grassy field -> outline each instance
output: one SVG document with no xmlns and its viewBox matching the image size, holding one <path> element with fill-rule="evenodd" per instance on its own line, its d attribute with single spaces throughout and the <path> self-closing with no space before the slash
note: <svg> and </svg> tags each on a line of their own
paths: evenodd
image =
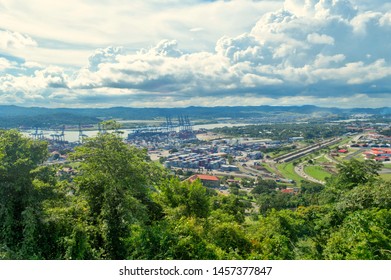
<svg viewBox="0 0 391 280">
<path fill-rule="evenodd" d="M 380 174 L 380 177 L 385 180 L 387 181 L 391 181 L 391 174 Z"/>
<path fill-rule="evenodd" d="M 272 169 L 274 168 L 271 168 L 267 163 L 263 163 L 261 164 L 262 166 L 263 167 L 268 171 L 273 174 L 276 172 Z"/>
<path fill-rule="evenodd" d="M 386 169 L 391 169 L 391 164 L 387 163 L 388 164 L 383 164 L 383 168 Z"/>
<path fill-rule="evenodd" d="M 325 181 L 325 177 L 326 178 L 331 176 L 331 174 L 325 170 L 320 166 L 314 165 L 310 165 L 312 166 L 306 166 L 304 169 L 305 173 L 306 173 L 310 176 L 318 180 Z"/>
<path fill-rule="evenodd" d="M 82 164 L 79 162 L 70 162 L 66 164 L 68 165 L 74 169 L 76 169 Z"/>
<path fill-rule="evenodd" d="M 296 182 L 297 186 L 301 186 L 300 181 L 305 179 L 301 177 L 294 171 L 294 167 L 292 162 L 289 163 L 284 163 L 277 165 L 277 167 L 279 171 L 282 175 L 283 177 L 294 180 Z"/>
<path fill-rule="evenodd" d="M 324 155 L 315 159 L 312 160 L 316 163 L 326 163 L 330 162 Z"/>
</svg>

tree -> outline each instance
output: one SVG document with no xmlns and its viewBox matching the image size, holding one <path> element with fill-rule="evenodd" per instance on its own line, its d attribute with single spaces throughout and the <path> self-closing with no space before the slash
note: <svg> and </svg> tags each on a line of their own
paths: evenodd
<svg viewBox="0 0 391 280">
<path fill-rule="evenodd" d="M 199 180 L 192 182 L 180 182 L 178 179 L 172 178 L 161 183 L 158 187 L 160 193 L 156 195 L 156 198 L 165 210 L 167 214 L 175 216 L 178 218 L 182 216 L 204 218 L 208 217 L 210 210 L 210 198 L 206 189 Z"/>
<path fill-rule="evenodd" d="M 220 211 L 228 215 L 235 221 L 239 223 L 243 223 L 245 220 L 245 215 L 246 205 L 243 200 L 241 200 L 238 196 L 234 195 L 218 195 L 212 198 L 212 209 L 214 213 L 215 214 Z"/>
<path fill-rule="evenodd" d="M 324 189 L 325 188 L 323 185 L 303 180 L 302 182 L 301 180 L 301 187 L 300 191 L 298 195 L 299 203 L 299 205 L 305 206 L 314 205 L 318 205 L 319 203 L 319 197 Z"/>
<path fill-rule="evenodd" d="M 378 172 L 382 167 L 381 163 L 369 160 L 364 162 L 361 162 L 355 159 L 353 159 L 348 162 L 341 163 L 337 165 L 338 173 L 337 179 L 340 186 L 346 188 L 350 189 L 358 185 L 366 183 L 373 180 L 378 176 Z"/>
<path fill-rule="evenodd" d="M 9 131 L 0 131 L 0 247 L 5 247 L 13 254 L 13 258 L 25 258 L 27 259 L 40 257 L 39 239 L 41 205 L 42 198 L 39 190 L 35 186 L 34 181 L 40 181 L 41 172 L 37 171 L 38 165 L 43 163 L 48 155 L 47 146 L 46 142 L 36 141 L 23 137 L 18 131 L 11 130 Z"/>
<path fill-rule="evenodd" d="M 153 217 L 159 216 L 159 207 L 151 200 L 150 191 L 159 175 L 159 170 L 153 163 L 147 161 L 147 155 L 145 151 L 127 145 L 115 134 L 101 134 L 94 138 L 89 138 L 84 145 L 77 148 L 70 158 L 81 161 L 78 175 L 74 180 L 76 185 L 80 190 L 80 194 L 85 196 L 89 206 L 89 214 L 92 224 L 97 230 L 93 242 L 96 249 L 105 251 L 103 256 L 108 259 L 124 259 L 127 254 L 124 241 L 130 236 L 130 226 L 136 223 L 146 223 Z"/>
<path fill-rule="evenodd" d="M 283 210 L 279 211 L 273 210 L 265 217 L 262 217 L 251 229 L 252 239 L 255 244 L 257 249 L 253 257 L 257 259 L 294 259 L 294 253 L 295 243 L 305 234 L 304 227 L 304 220 L 298 215 L 296 213 L 289 210 Z"/>
<path fill-rule="evenodd" d="M 217 246 L 223 250 L 228 254 L 235 257 L 236 259 L 245 258 L 250 252 L 252 247 L 250 242 L 245 234 L 242 227 L 238 224 L 229 222 L 222 222 L 214 225 L 209 231 L 209 239 Z"/>
<path fill-rule="evenodd" d="M 255 180 L 251 178 L 242 178 L 241 181 L 241 185 L 245 188 L 252 188 L 254 185 Z"/>
<path fill-rule="evenodd" d="M 263 179 L 259 180 L 255 186 L 251 191 L 252 194 L 257 194 L 270 193 L 275 191 L 278 185 L 277 184 L 274 180 L 261 180 Z"/>
<path fill-rule="evenodd" d="M 391 220 L 391 210 L 385 209 L 380 210 L 376 209 L 356 211 L 349 215 L 344 221 L 341 227 L 335 232 L 330 237 L 324 252 L 324 259 L 352 259 L 359 260 L 363 259 L 374 260 L 391 260 L 391 232 L 390 228 Z"/>
<path fill-rule="evenodd" d="M 160 157 L 159 159 L 159 163 L 163 164 L 167 159 L 166 157 Z"/>
<path fill-rule="evenodd" d="M 341 212 L 351 212 L 359 210 L 372 208 L 375 207 L 379 209 L 391 209 L 391 182 L 381 181 L 383 180 L 376 180 L 378 181 L 368 183 L 364 185 L 360 185 L 342 194 L 340 199 L 335 205 L 336 209 Z"/>
<path fill-rule="evenodd" d="M 361 162 L 355 159 L 349 160 L 351 161 L 341 163 L 337 165 L 338 171 L 338 175 L 326 178 L 326 187 L 320 196 L 320 202 L 324 204 L 329 203 L 334 203 L 338 201 L 343 193 L 356 187 L 360 185 L 365 185 L 365 184 L 374 182 L 378 180 L 378 172 L 381 168 L 382 164 L 374 161 L 368 160 L 364 162 Z"/>
<path fill-rule="evenodd" d="M 121 124 L 117 122 L 114 120 L 108 120 L 100 123 L 104 130 L 114 130 L 114 133 L 118 135 L 123 133 L 124 132 L 118 130 L 121 128 Z"/>
</svg>

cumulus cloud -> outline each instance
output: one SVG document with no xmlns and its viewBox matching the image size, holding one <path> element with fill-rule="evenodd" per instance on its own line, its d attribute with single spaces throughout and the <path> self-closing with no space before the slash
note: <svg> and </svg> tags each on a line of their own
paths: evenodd
<svg viewBox="0 0 391 280">
<path fill-rule="evenodd" d="M 76 50 L 80 51 L 80 47 L 93 49 L 111 45 L 120 45 L 137 49 L 153 45 L 163 39 L 178 40 L 184 49 L 193 51 L 206 50 L 211 50 L 216 40 L 224 34 L 233 36 L 244 31 L 266 11 L 273 11 L 282 4 L 276 0 L 257 1 L 250 0 L 218 1 L 188 0 L 182 1 L 155 1 L 133 0 L 87 1 L 73 0 L 61 1 L 31 0 L 23 2 L 12 0 L 2 0 L 3 9 L 1 11 L 0 29 L 13 30 L 24 34 L 28 34 L 33 38 L 38 38 L 39 44 L 46 45 L 51 49 L 62 48 L 62 55 L 58 55 L 57 60 L 65 64 L 78 54 Z M 39 62 L 46 62 L 44 55 Z M 191 32 L 201 30 L 205 32 Z M 82 60 L 81 55 L 77 59 Z"/>
<path fill-rule="evenodd" d="M 141 50 L 141 53 L 146 55 L 149 56 L 164 56 L 175 57 L 179 57 L 183 55 L 182 51 L 178 49 L 178 44 L 176 40 L 161 40 L 156 46 L 149 49 L 150 50 L 144 50 L 146 49 Z"/>
<path fill-rule="evenodd" d="M 39 70 L 35 70 L 31 76 L 16 74 L 18 75 L 7 74 L 0 76 L 0 103 L 23 104 L 35 104 L 46 105 L 50 100 L 46 98 L 54 91 L 58 89 L 67 89 L 68 77 L 60 67 L 49 67 Z M 22 64 L 14 66 L 21 71 L 24 69 Z"/>
<path fill-rule="evenodd" d="M 181 48 L 181 40 L 165 39 L 148 48 L 141 48 L 137 51 L 130 51 L 125 47 L 110 47 L 97 49 L 90 57 L 86 66 L 70 73 L 59 67 L 38 67 L 31 76 L 6 75 L 0 78 L 0 91 L 5 92 L 25 93 L 37 100 L 41 98 L 64 103 L 67 98 L 75 103 L 93 102 L 102 104 L 138 106 L 239 105 L 274 104 L 291 105 L 306 103 L 324 105 L 330 104 L 344 106 L 361 104 L 373 106 L 382 105 L 391 93 L 391 38 L 385 35 L 391 33 L 391 17 L 389 12 L 366 10 L 346 0 L 285 0 L 283 9 L 263 14 L 248 32 L 235 36 L 226 35 L 217 40 L 214 50 L 192 52 Z M 186 32 L 197 33 L 208 30 L 204 27 L 184 27 Z M 0 63 L 0 71 L 10 66 L 4 58 Z"/>
<path fill-rule="evenodd" d="M 117 47 L 109 46 L 111 47 L 97 49 L 94 54 L 89 57 L 88 62 L 89 60 L 88 68 L 93 71 L 96 71 L 99 67 L 100 64 L 105 63 L 112 63 L 116 61 L 116 59 L 117 55 L 121 54 L 123 50 L 121 47 Z"/>
<path fill-rule="evenodd" d="M 357 13 L 357 11 L 349 0 L 286 0 L 284 4 L 284 8 L 289 11 L 298 16 L 315 17 L 319 18 L 336 17 L 340 17 L 346 19 L 350 19 L 354 17 Z"/>
</svg>

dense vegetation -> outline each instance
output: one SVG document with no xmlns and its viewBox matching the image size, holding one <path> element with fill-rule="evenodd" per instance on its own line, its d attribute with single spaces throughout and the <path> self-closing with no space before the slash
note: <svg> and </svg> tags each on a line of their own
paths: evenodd
<svg viewBox="0 0 391 280">
<path fill-rule="evenodd" d="M 0 116 L 0 128 L 15 128 L 23 126 L 26 127 L 53 128 L 61 127 L 65 124 L 70 125 L 80 125 L 97 124 L 100 120 L 95 117 L 87 117 L 66 113 L 56 113 L 48 115 L 43 114 L 28 116 L 24 115 L 18 116 L 19 115 L 13 116 Z"/>
<path fill-rule="evenodd" d="M 286 141 L 292 137 L 302 137 L 307 140 L 340 136 L 348 132 L 344 125 L 330 125 L 322 123 L 298 123 L 296 124 L 275 124 L 253 125 L 249 126 L 227 127 L 213 129 L 214 132 L 235 137 L 253 137 L 277 140 L 282 140 Z"/>
<path fill-rule="evenodd" d="M 70 156 L 78 163 L 77 174 L 70 180 L 62 181 L 56 174 L 55 167 L 43 165 L 48 154 L 46 142 L 39 142 L 24 138 L 16 131 L 0 131 L 0 259 L 391 259 L 391 183 L 380 180 L 377 175 L 380 166 L 373 162 L 352 161 L 338 166 L 339 174 L 327 180 L 326 186 L 303 182 L 300 193 L 294 195 L 275 191 L 276 182 L 268 181 L 250 182 L 252 199 L 256 202 L 257 213 L 250 214 L 251 204 L 240 196 L 240 190 L 237 194 L 223 195 L 204 187 L 197 181 L 193 183 L 182 182 L 166 173 L 147 158 L 146 152 L 124 144 L 116 134 L 105 134 L 90 139 Z"/>
</svg>

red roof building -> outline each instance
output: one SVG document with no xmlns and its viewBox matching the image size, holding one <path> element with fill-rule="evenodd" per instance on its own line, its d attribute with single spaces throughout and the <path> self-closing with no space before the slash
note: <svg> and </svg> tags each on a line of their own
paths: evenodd
<svg viewBox="0 0 391 280">
<path fill-rule="evenodd" d="M 341 149 L 337 151 L 340 153 L 348 153 L 348 150 L 344 149 Z"/>
<path fill-rule="evenodd" d="M 367 159 L 374 159 L 377 161 L 389 161 L 391 157 L 391 149 L 389 148 L 372 148 L 370 151 L 364 152 L 364 156 L 365 155 Z"/>
<path fill-rule="evenodd" d="M 287 189 L 282 189 L 281 192 L 284 193 L 290 194 L 294 194 L 295 192 L 293 188 L 285 188 Z"/>
<path fill-rule="evenodd" d="M 201 181 L 204 186 L 209 187 L 219 187 L 220 185 L 220 181 L 218 177 L 210 175 L 199 174 L 195 174 L 187 179 L 188 181 L 193 182 L 198 179 Z"/>
</svg>

